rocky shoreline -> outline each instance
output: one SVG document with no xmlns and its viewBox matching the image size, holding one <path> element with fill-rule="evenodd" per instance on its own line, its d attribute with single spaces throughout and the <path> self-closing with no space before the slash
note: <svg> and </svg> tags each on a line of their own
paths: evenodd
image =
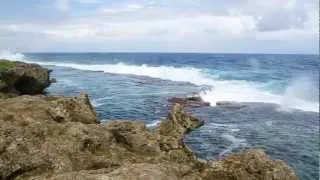
<svg viewBox="0 0 320 180">
<path fill-rule="evenodd" d="M 87 95 L 83 94 L 77 97 L 47 96 L 43 95 L 45 88 L 50 85 L 50 71 L 37 65 L 0 60 L 0 110 L 0 180 L 4 179 L 71 179 L 90 179 L 136 180 L 140 179 L 165 180 L 201 180 L 293 180 L 298 179 L 294 171 L 282 161 L 270 159 L 262 150 L 252 149 L 217 160 L 200 162 L 183 141 L 183 137 L 190 131 L 203 125 L 203 121 L 183 111 L 183 106 L 173 101 L 172 111 L 168 115 L 154 130 L 149 130 L 143 122 L 118 120 L 105 124 L 100 123 Z M 199 99 L 187 99 L 195 103 Z M 207 106 L 207 104 L 199 103 L 197 104 Z"/>
</svg>

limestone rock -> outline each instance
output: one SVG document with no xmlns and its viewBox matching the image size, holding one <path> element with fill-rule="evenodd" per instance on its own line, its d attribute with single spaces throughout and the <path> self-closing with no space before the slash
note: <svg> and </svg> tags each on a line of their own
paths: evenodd
<svg viewBox="0 0 320 180">
<path fill-rule="evenodd" d="M 66 179 L 93 180 L 97 179 L 128 180 L 152 179 L 159 180 L 204 180 L 240 180 L 245 179 L 260 180 L 276 180 L 297 179 L 291 168 L 281 161 L 272 160 L 260 150 L 251 150 L 247 152 L 236 154 L 217 161 L 200 162 L 188 147 L 183 142 L 184 135 L 195 128 L 200 127 L 204 122 L 184 112 L 182 106 L 177 104 L 173 106 L 172 110 L 168 117 L 160 123 L 159 127 L 152 131 L 146 128 L 145 124 L 140 121 L 114 121 L 108 124 L 100 124 L 86 94 L 78 97 L 52 97 L 42 96 L 21 96 L 0 101 L 0 179 L 48 179 L 55 180 Z"/>
<path fill-rule="evenodd" d="M 272 160 L 262 150 L 256 149 L 255 150 L 251 149 L 244 152 L 231 155 L 223 159 L 209 162 L 209 167 L 203 171 L 201 176 L 205 179 L 210 179 L 229 180 L 231 179 L 238 180 L 297 180 L 297 177 L 290 167 L 286 165 L 283 161 L 277 160 Z"/>
<path fill-rule="evenodd" d="M 38 65 L 34 64 L 29 64 L 21 62 L 14 62 L 6 60 L 0 60 L 0 92 L 7 93 L 24 94 L 28 94 L 32 95 L 37 94 L 42 94 L 45 88 L 47 88 L 50 84 L 49 75 L 50 71 Z"/>
</svg>

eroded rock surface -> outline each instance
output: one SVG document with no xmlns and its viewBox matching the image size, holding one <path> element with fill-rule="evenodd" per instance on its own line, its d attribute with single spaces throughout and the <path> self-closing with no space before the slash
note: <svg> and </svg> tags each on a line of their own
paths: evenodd
<svg viewBox="0 0 320 180">
<path fill-rule="evenodd" d="M 181 106 L 177 104 L 173 106 L 172 112 L 160 123 L 159 127 L 152 131 L 147 129 L 144 123 L 139 121 L 114 121 L 108 124 L 99 124 L 94 111 L 86 95 L 71 98 L 67 97 L 25 96 L 1 100 L 0 103 L 0 179 L 50 179 L 55 180 L 72 179 L 92 179 L 133 180 L 137 179 L 172 180 L 215 179 L 220 180 L 240 180 L 244 179 L 255 180 L 261 179 L 266 180 L 293 180 L 298 179 L 292 170 L 284 162 L 272 160 L 261 150 L 253 150 L 233 155 L 221 160 L 204 162 L 199 162 L 192 152 L 183 142 L 183 136 L 191 130 L 201 126 L 204 122 L 184 112 Z"/>
<path fill-rule="evenodd" d="M 35 94 L 39 94 L 43 93 L 44 89 L 50 85 L 49 73 L 51 72 L 47 69 L 35 64 L 29 64 L 21 62 L 14 62 L 6 60 L 0 60 L 0 97 L 11 97 L 4 94 L 13 94 L 17 95 L 26 94 L 34 95 Z"/>
</svg>

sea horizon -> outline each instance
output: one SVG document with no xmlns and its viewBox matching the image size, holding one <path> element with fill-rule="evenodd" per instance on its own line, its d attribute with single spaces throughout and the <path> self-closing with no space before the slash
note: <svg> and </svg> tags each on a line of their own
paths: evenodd
<svg viewBox="0 0 320 180">
<path fill-rule="evenodd" d="M 133 51 L 42 51 L 27 51 L 23 52 L 23 51 L 20 53 L 31 54 L 51 54 L 55 53 L 70 54 L 79 54 L 83 53 L 85 54 L 89 53 L 96 54 L 107 54 L 105 53 L 115 54 L 119 53 L 126 54 L 206 54 L 221 55 L 225 54 L 238 55 L 242 55 L 240 54 L 247 55 L 306 55 L 319 56 L 320 54 L 318 53 L 267 53 L 259 52 L 261 53 L 251 52 L 199 52 L 185 51 L 187 52 L 173 51 Z M 19 53 L 19 51 L 7 51 L 10 52 L 15 52 Z"/>
</svg>

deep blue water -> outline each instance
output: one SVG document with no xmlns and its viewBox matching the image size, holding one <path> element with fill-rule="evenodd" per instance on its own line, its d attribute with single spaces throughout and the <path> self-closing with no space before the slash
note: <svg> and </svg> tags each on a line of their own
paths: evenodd
<svg viewBox="0 0 320 180">
<path fill-rule="evenodd" d="M 52 77 L 57 79 L 57 83 L 48 88 L 48 93 L 55 95 L 77 95 L 81 92 L 88 93 L 98 113 L 99 119 L 105 122 L 115 119 L 122 119 L 143 120 L 152 128 L 161 118 L 165 116 L 170 108 L 167 99 L 174 96 L 184 96 L 198 94 L 205 100 L 210 102 L 213 106 L 204 108 L 188 109 L 197 116 L 205 120 L 205 125 L 194 131 L 185 138 L 185 142 L 192 148 L 199 158 L 208 159 L 214 159 L 247 148 L 261 148 L 274 158 L 284 160 L 292 166 L 303 180 L 319 180 L 319 154 L 320 150 L 319 141 L 319 73 L 320 61 L 318 55 L 275 55 L 253 54 L 190 54 L 136 53 L 27 53 L 25 54 L 13 54 L 2 57 L 38 63 L 48 67 L 53 70 Z M 214 106 L 218 101 L 235 101 L 244 104 L 244 108 L 234 109 Z"/>
</svg>

